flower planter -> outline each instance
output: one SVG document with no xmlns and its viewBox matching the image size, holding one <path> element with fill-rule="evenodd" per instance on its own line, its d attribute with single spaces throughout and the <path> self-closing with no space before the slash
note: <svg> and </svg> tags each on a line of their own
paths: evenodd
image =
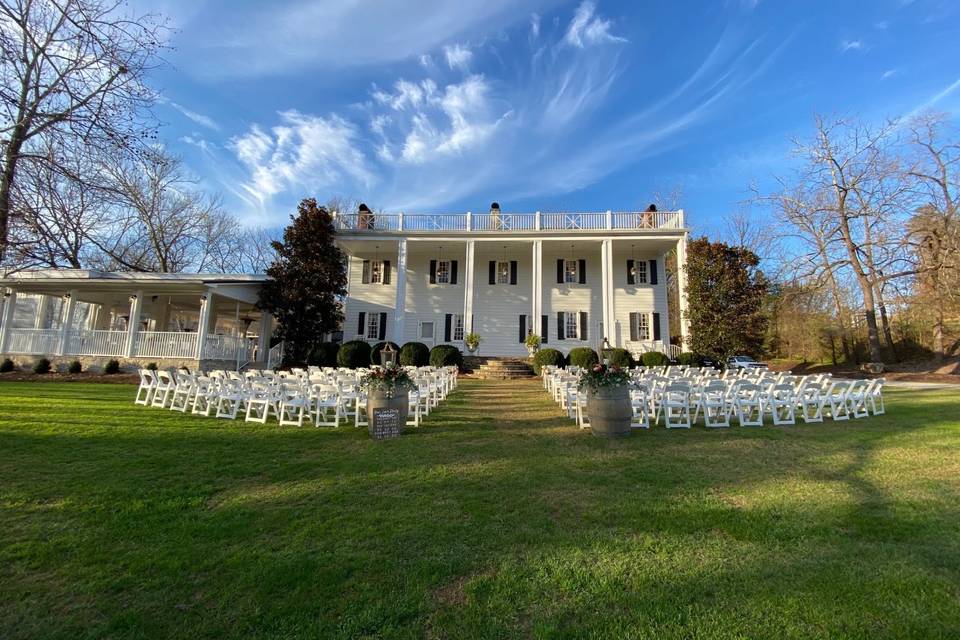
<svg viewBox="0 0 960 640">
<path fill-rule="evenodd" d="M 397 437 L 403 433 L 407 419 L 409 407 L 408 392 L 404 389 L 400 389 L 394 397 L 389 397 L 383 392 L 373 392 L 369 394 L 367 402 L 368 423 L 368 431 L 373 439 L 380 440 Z"/>
<path fill-rule="evenodd" d="M 602 387 L 588 393 L 587 400 L 587 413 L 592 435 L 602 437 L 624 437 L 631 434 L 631 426 L 632 412 L 628 386 L 622 386 Z"/>
<path fill-rule="evenodd" d="M 528 345 L 527 350 L 528 354 L 531 358 L 535 356 L 538 350 L 538 348 L 534 347 L 529 347 Z"/>
<path fill-rule="evenodd" d="M 479 345 L 466 345 L 466 348 L 468 352 L 472 354 L 476 352 L 478 349 Z"/>
</svg>

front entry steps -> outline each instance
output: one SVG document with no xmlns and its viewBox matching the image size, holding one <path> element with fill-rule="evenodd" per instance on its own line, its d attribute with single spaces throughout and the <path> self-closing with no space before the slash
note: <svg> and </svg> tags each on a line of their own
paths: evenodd
<svg viewBox="0 0 960 640">
<path fill-rule="evenodd" d="M 474 377 L 482 379 L 508 379 L 527 378 L 534 375 L 530 364 L 526 359 L 512 358 L 491 358 L 473 370 Z"/>
</svg>

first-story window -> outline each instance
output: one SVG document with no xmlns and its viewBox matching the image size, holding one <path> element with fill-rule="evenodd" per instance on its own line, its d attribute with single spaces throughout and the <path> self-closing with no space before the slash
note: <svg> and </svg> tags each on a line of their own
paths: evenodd
<svg viewBox="0 0 960 640">
<path fill-rule="evenodd" d="M 577 339 L 579 326 L 578 317 L 577 313 L 568 312 L 564 314 L 564 337 L 567 339 Z"/>
<path fill-rule="evenodd" d="M 565 260 L 564 279 L 564 283 L 576 283 L 579 281 L 578 272 L 578 262 L 575 260 Z"/>
<path fill-rule="evenodd" d="M 437 262 L 436 277 L 436 282 L 439 284 L 450 284 L 450 261 L 444 261 L 442 260 Z"/>
<path fill-rule="evenodd" d="M 368 313 L 368 320 L 366 338 L 369 339 L 379 339 L 380 321 L 380 314 L 376 313 Z"/>
<path fill-rule="evenodd" d="M 637 313 L 635 316 L 637 322 L 636 333 L 639 340 L 643 341 L 650 340 L 650 323 L 649 314 L 645 313 Z"/>
<path fill-rule="evenodd" d="M 496 280 L 497 284 L 510 284 L 510 265 L 509 261 L 497 261 L 497 278 Z"/>
<path fill-rule="evenodd" d="M 464 340 L 464 320 L 463 315 L 457 314 L 453 318 L 453 333 L 452 340 L 458 342 Z"/>
</svg>

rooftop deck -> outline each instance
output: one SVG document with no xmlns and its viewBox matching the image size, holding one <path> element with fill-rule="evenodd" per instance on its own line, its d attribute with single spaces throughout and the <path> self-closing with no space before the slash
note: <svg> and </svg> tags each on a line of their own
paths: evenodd
<svg viewBox="0 0 960 640">
<path fill-rule="evenodd" d="M 482 213 L 448 213 L 426 214 L 396 213 L 334 213 L 334 224 L 337 231 L 354 233 L 377 232 L 415 232 L 419 233 L 440 232 L 511 232 L 599 231 L 603 230 L 640 231 L 685 230 L 684 210 L 673 211 L 588 212 Z"/>
</svg>

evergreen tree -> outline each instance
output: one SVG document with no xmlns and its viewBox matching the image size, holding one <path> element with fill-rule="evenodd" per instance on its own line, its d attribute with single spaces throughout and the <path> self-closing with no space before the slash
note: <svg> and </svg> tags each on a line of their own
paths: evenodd
<svg viewBox="0 0 960 640">
<path fill-rule="evenodd" d="M 744 247 L 733 247 L 721 242 L 711 242 L 705 237 L 689 242 L 687 258 L 687 278 L 688 318 L 690 325 L 690 351 L 722 361 L 733 355 L 747 355 L 758 357 L 762 354 L 768 319 L 763 309 L 769 283 L 759 267 L 759 257 Z"/>
<path fill-rule="evenodd" d="M 323 341 L 324 334 L 338 329 L 343 318 L 341 298 L 346 294 L 345 256 L 334 243 L 335 232 L 331 214 L 312 199 L 301 200 L 297 214 L 284 232 L 283 240 L 271 242 L 277 256 L 266 272 L 272 278 L 262 287 L 258 307 L 276 316 L 278 325 L 275 335 L 286 342 L 285 351 L 289 359 L 295 362 L 305 362 L 311 351 Z"/>
</svg>

